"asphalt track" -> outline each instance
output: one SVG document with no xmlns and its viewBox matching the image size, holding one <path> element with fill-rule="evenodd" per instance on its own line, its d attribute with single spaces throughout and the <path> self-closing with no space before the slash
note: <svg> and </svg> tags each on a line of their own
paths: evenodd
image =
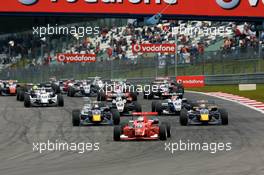
<svg viewBox="0 0 264 175">
<path fill-rule="evenodd" d="M 152 142 L 113 142 L 112 138 L 113 128 L 108 126 L 98 127 L 81 127 L 73 128 L 71 122 L 71 110 L 82 105 L 82 99 L 65 97 L 65 108 L 35 108 L 25 109 L 22 103 L 16 101 L 15 97 L 0 97 L 0 175 L 7 175 L 90 175 L 189 175 L 264 175 L 264 118 L 263 114 L 235 103 L 196 94 L 188 94 L 185 97 L 196 99 L 214 99 L 229 112 L 229 126 L 192 126 L 184 127 L 179 125 L 178 118 L 174 116 L 166 117 L 159 117 L 163 121 L 169 121 L 172 125 L 172 138 L 167 142 L 179 142 L 180 139 L 193 142 L 232 142 L 232 150 L 227 152 L 217 152 L 215 155 L 208 152 L 188 151 L 190 152 L 179 151 L 172 154 L 164 150 L 164 142 L 156 141 Z M 69 142 L 100 142 L 100 150 L 81 154 L 74 152 L 45 152 L 41 154 L 37 152 L 32 152 L 32 142 L 47 142 L 47 140 L 61 140 Z M 144 100 L 140 96 L 140 101 L 145 111 L 149 111 L 151 102 Z"/>
</svg>

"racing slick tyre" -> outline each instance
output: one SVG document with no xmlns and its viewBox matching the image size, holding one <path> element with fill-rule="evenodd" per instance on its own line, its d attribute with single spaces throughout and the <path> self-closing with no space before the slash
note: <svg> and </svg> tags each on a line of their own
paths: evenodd
<svg viewBox="0 0 264 175">
<path fill-rule="evenodd" d="M 24 101 L 25 97 L 25 92 L 22 90 L 20 90 L 19 93 L 19 101 Z"/>
<path fill-rule="evenodd" d="M 142 108 L 140 104 L 138 102 L 134 102 L 134 108 L 136 112 L 142 112 Z"/>
<path fill-rule="evenodd" d="M 19 101 L 20 101 L 20 96 L 21 90 L 18 90 L 16 96 L 16 100 Z"/>
<path fill-rule="evenodd" d="M 69 97 L 74 97 L 75 93 L 75 90 L 71 87 L 70 86 L 69 90 L 68 94 L 69 92 Z"/>
<path fill-rule="evenodd" d="M 135 92 L 131 92 L 130 95 L 132 99 L 132 101 L 137 101 L 137 93 Z"/>
<path fill-rule="evenodd" d="M 80 110 L 78 109 L 76 109 L 72 111 L 72 122 L 73 126 L 80 126 L 80 115 L 79 117 L 80 113 Z"/>
<path fill-rule="evenodd" d="M 166 125 L 165 124 L 161 124 L 159 128 L 160 128 L 159 135 L 160 140 L 164 141 L 167 140 L 167 134 Z"/>
<path fill-rule="evenodd" d="M 228 115 L 227 111 L 223 109 L 219 109 L 220 117 L 221 117 L 222 125 L 228 125 Z"/>
<path fill-rule="evenodd" d="M 156 101 L 152 101 L 152 106 L 151 104 L 152 108 L 152 112 L 156 112 L 156 104 L 157 102 Z"/>
<path fill-rule="evenodd" d="M 64 100 L 62 95 L 60 94 L 58 94 L 57 97 L 58 106 L 61 107 L 65 106 L 64 105 Z"/>
<path fill-rule="evenodd" d="M 54 90 L 55 94 L 57 94 L 61 93 L 60 87 L 58 85 L 54 84 L 52 84 L 52 89 Z"/>
<path fill-rule="evenodd" d="M 171 136 L 171 127 L 170 123 L 166 122 L 162 123 L 166 126 L 167 137 L 170 138 Z"/>
<path fill-rule="evenodd" d="M 106 93 L 100 92 L 97 97 L 97 101 L 105 101 L 106 99 L 106 95 L 104 94 Z"/>
<path fill-rule="evenodd" d="M 24 105 L 27 109 L 28 108 L 31 106 L 30 97 L 29 95 L 26 95 L 24 99 Z"/>
<path fill-rule="evenodd" d="M 120 121 L 120 114 L 118 110 L 116 109 L 111 109 L 113 124 L 115 125 L 119 125 Z"/>
<path fill-rule="evenodd" d="M 158 115 L 162 115 L 162 110 L 163 112 L 162 105 L 161 103 L 156 103 L 156 107 L 154 108 L 156 108 L 156 112 L 158 112 Z"/>
<path fill-rule="evenodd" d="M 114 133 L 113 137 L 114 141 L 120 141 L 121 131 L 122 133 L 122 128 L 119 126 L 115 126 L 114 129 Z"/>
<path fill-rule="evenodd" d="M 180 124 L 183 126 L 187 126 L 188 122 L 188 117 L 187 112 L 189 112 L 185 109 L 182 109 L 180 113 Z"/>
</svg>

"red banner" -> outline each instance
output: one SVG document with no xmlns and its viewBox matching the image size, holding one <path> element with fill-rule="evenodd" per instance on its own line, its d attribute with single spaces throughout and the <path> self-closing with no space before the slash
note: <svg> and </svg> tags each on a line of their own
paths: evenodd
<svg viewBox="0 0 264 175">
<path fill-rule="evenodd" d="M 177 82 L 182 83 L 183 83 L 184 87 L 204 87 L 205 85 L 205 76 L 177 76 L 176 79 Z"/>
<path fill-rule="evenodd" d="M 140 14 L 147 15 L 161 13 L 165 15 L 181 15 L 204 16 L 215 16 L 246 17 L 264 17 L 264 0 L 192 0 L 10 0 L 2 1 L 2 5 L 0 7 L 0 12 L 38 12 L 55 13 L 75 13 L 98 14 L 133 14 L 131 15 Z"/>
<path fill-rule="evenodd" d="M 141 52 L 142 53 L 175 53 L 176 51 L 176 45 L 174 44 L 132 44 L 132 52 L 135 53 Z"/>
</svg>

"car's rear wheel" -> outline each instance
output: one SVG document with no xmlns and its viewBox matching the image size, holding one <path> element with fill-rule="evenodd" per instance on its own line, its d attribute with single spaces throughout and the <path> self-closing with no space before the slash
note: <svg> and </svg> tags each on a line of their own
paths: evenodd
<svg viewBox="0 0 264 175">
<path fill-rule="evenodd" d="M 61 93 L 60 86 L 56 85 L 57 84 L 52 84 L 52 88 L 56 94 L 57 94 Z"/>
<path fill-rule="evenodd" d="M 162 115 L 162 110 L 163 112 L 162 105 L 162 104 L 158 102 L 156 104 L 156 112 L 158 112 L 158 115 Z"/>
<path fill-rule="evenodd" d="M 73 126 L 79 126 L 80 124 L 80 110 L 78 109 L 76 109 L 72 111 L 72 122 Z"/>
<path fill-rule="evenodd" d="M 25 92 L 21 90 L 19 93 L 19 101 L 24 101 L 25 97 Z"/>
<path fill-rule="evenodd" d="M 220 117 L 221 117 L 222 125 L 228 125 L 228 112 L 227 111 L 223 109 L 219 109 Z"/>
<path fill-rule="evenodd" d="M 111 109 L 113 124 L 115 125 L 119 125 L 120 121 L 120 114 L 118 110 L 116 109 Z"/>
<path fill-rule="evenodd" d="M 113 135 L 114 133 L 113 137 L 114 141 L 120 141 L 121 131 L 122 133 L 122 128 L 119 126 L 115 126 L 114 128 L 114 132 Z"/>
<path fill-rule="evenodd" d="M 152 108 L 152 112 L 156 112 L 156 104 L 157 102 L 156 101 L 152 101 L 152 106 L 151 104 Z"/>
<path fill-rule="evenodd" d="M 187 126 L 188 122 L 188 114 L 187 116 L 188 111 L 186 109 L 182 109 L 180 113 L 180 124 L 183 126 Z"/>
<path fill-rule="evenodd" d="M 137 93 L 135 92 L 131 92 L 130 95 L 132 99 L 132 101 L 137 101 Z"/>
<path fill-rule="evenodd" d="M 20 95 L 21 91 L 19 90 L 18 89 L 16 96 L 16 100 L 19 101 L 20 101 Z"/>
<path fill-rule="evenodd" d="M 57 97 L 58 105 L 59 107 L 63 107 L 64 105 L 64 100 L 62 95 L 60 94 L 58 94 Z"/>
<path fill-rule="evenodd" d="M 70 97 L 74 97 L 75 93 L 75 89 L 71 87 L 69 89 L 69 95 Z"/>
<path fill-rule="evenodd" d="M 161 124 L 159 128 L 160 128 L 159 134 L 160 140 L 164 140 L 163 141 L 167 140 L 167 134 L 166 125 L 165 124 Z"/>
<path fill-rule="evenodd" d="M 170 123 L 166 122 L 162 123 L 166 126 L 167 137 L 170 138 L 171 136 L 171 127 Z"/>
<path fill-rule="evenodd" d="M 106 95 L 104 94 L 106 93 L 100 92 L 97 97 L 97 101 L 105 101 L 106 99 Z"/>
<path fill-rule="evenodd" d="M 25 107 L 28 108 L 31 106 L 30 97 L 29 95 L 25 95 L 24 104 Z"/>
</svg>

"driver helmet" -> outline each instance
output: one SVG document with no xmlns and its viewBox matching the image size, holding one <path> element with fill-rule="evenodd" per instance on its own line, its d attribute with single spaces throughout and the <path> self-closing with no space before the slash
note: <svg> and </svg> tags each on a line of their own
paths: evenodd
<svg viewBox="0 0 264 175">
<path fill-rule="evenodd" d="M 143 122 L 144 120 L 144 118 L 142 117 L 138 117 L 137 121 L 138 119 L 138 122 Z"/>
<path fill-rule="evenodd" d="M 45 93 L 46 92 L 45 88 L 42 88 L 41 91 L 41 93 Z"/>
<path fill-rule="evenodd" d="M 205 104 L 201 104 L 200 106 L 203 110 L 204 108 L 205 110 L 206 106 Z"/>
<path fill-rule="evenodd" d="M 94 107 L 94 109 L 99 109 L 99 105 L 97 104 L 95 104 Z"/>
<path fill-rule="evenodd" d="M 38 88 L 37 85 L 34 85 L 32 88 L 32 90 L 36 90 Z"/>
</svg>

